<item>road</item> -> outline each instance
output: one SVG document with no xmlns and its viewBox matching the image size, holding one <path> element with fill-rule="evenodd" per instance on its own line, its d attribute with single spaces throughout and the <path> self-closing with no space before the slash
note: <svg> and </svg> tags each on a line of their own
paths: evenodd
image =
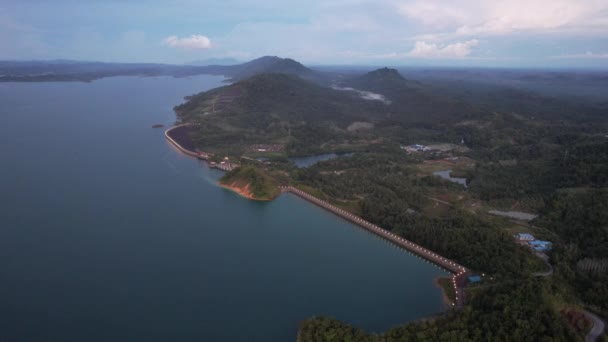
<svg viewBox="0 0 608 342">
<path fill-rule="evenodd" d="M 543 260 L 548 267 L 548 270 L 543 272 L 539 272 L 533 273 L 533 276 L 539 276 L 544 277 L 552 275 L 554 271 L 553 267 L 548 260 L 547 256 L 543 254 L 543 255 L 537 253 L 536 255 Z"/>
<path fill-rule="evenodd" d="M 603 333 L 605 328 L 605 324 L 602 319 L 597 316 L 589 311 L 583 310 L 586 317 L 593 322 L 593 326 L 591 330 L 587 335 L 585 339 L 586 342 L 594 342 L 598 340 L 599 336 Z M 537 254 L 546 263 L 549 268 L 549 270 L 542 272 L 537 272 L 532 275 L 536 276 L 544 277 L 552 275 L 554 270 L 552 266 L 547 259 L 546 255 L 544 256 Z"/>
<path fill-rule="evenodd" d="M 586 337 L 586 342 L 593 342 L 597 341 L 599 337 L 604 331 L 605 327 L 605 323 L 599 317 L 592 313 L 588 311 L 584 310 L 584 313 L 587 318 L 593 321 L 593 326 L 591 330 Z"/>
</svg>

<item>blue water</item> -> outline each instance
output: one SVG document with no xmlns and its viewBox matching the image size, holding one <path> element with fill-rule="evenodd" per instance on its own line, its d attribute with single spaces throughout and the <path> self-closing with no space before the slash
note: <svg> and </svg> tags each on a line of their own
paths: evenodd
<svg viewBox="0 0 608 342">
<path fill-rule="evenodd" d="M 354 153 L 335 154 L 337 153 L 326 153 L 317 155 L 301 157 L 290 157 L 289 160 L 293 162 L 298 168 L 306 168 L 311 166 L 317 163 L 322 161 L 329 160 L 342 156 L 352 156 Z"/>
<path fill-rule="evenodd" d="M 175 118 L 171 108 L 186 95 L 221 85 L 221 77 L 202 76 L 189 79 L 116 77 L 88 83 L 0 83 L 0 190 L 0 341 L 295 341 L 298 323 L 314 315 L 329 315 L 376 333 L 392 326 L 444 310 L 441 294 L 431 281 L 446 272 L 293 195 L 284 195 L 270 203 L 251 202 L 214 185 L 221 173 L 179 153 L 163 139 L 163 129 L 151 129 L 151 124 L 171 124 Z"/>
</svg>

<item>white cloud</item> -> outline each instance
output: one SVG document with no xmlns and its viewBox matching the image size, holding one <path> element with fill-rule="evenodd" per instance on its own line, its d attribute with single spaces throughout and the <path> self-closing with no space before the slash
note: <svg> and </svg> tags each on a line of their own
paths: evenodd
<svg viewBox="0 0 608 342">
<path fill-rule="evenodd" d="M 409 2 L 405 2 L 398 5 L 398 12 L 407 17 L 421 23 L 429 28 L 444 28 L 459 24 L 459 23 L 466 22 L 470 14 L 463 8 L 459 6 L 453 6 L 452 4 L 429 1 L 411 1 Z"/>
<path fill-rule="evenodd" d="M 412 49 L 408 54 L 409 57 L 424 58 L 463 58 L 469 55 L 472 51 L 473 47 L 477 46 L 479 42 L 475 39 L 454 43 L 446 45 L 441 45 L 434 43 L 428 43 L 424 41 L 417 41 Z"/>
<path fill-rule="evenodd" d="M 461 36 L 502 35 L 517 32 L 552 32 L 560 30 L 578 30 L 585 31 L 594 30 L 602 32 L 608 31 L 608 1 L 604 0 L 522 0 L 492 1 L 462 0 L 458 1 L 436 0 L 412 0 L 410 1 L 400 1 L 397 5 L 398 12 L 406 18 L 422 25 L 426 33 L 441 33 Z"/>
<path fill-rule="evenodd" d="M 209 38 L 205 36 L 201 35 L 190 35 L 192 36 L 181 38 L 176 37 L 178 36 L 170 36 L 163 40 L 164 44 L 171 47 L 187 49 L 206 49 L 211 48 L 211 42 Z"/>
</svg>

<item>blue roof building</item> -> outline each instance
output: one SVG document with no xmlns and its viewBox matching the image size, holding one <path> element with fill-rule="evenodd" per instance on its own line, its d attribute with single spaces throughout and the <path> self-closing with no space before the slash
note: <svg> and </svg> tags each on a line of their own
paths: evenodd
<svg viewBox="0 0 608 342">
<path fill-rule="evenodd" d="M 551 250 L 552 246 L 552 243 L 548 241 L 538 240 L 532 240 L 534 241 L 529 241 L 529 245 L 532 246 L 533 249 L 538 252 L 547 251 Z"/>
<path fill-rule="evenodd" d="M 473 276 L 468 277 L 469 282 L 474 283 L 480 282 L 481 281 L 481 277 L 477 275 Z"/>
<path fill-rule="evenodd" d="M 551 242 L 547 241 L 539 240 L 534 240 L 529 242 L 529 244 L 533 246 L 551 246 Z"/>
</svg>

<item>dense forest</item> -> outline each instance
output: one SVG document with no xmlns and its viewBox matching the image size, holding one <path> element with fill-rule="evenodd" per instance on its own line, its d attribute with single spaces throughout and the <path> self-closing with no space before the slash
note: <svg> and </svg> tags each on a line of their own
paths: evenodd
<svg viewBox="0 0 608 342">
<path fill-rule="evenodd" d="M 492 222 L 458 208 L 449 208 L 439 216 L 431 217 L 420 213 L 431 201 L 428 197 L 430 188 L 436 186 L 443 187 L 445 184 L 431 177 L 419 178 L 416 173 L 408 164 L 408 157 L 402 153 L 362 153 L 346 158 L 339 158 L 308 169 L 299 169 L 294 171 L 294 181 L 308 188 L 315 189 L 340 205 L 344 205 L 354 211 L 367 220 L 475 270 L 492 274 L 498 277 L 508 277 L 529 273 L 542 267 L 541 262 L 527 250 L 516 244 L 512 236 L 503 231 Z M 341 170 L 340 174 L 328 172 L 328 170 Z"/>
<path fill-rule="evenodd" d="M 218 150 L 236 157 L 249 154 L 255 144 L 277 144 L 283 149 L 268 154 L 266 163 L 251 163 L 250 168 L 262 170 L 281 184 L 289 183 L 361 216 L 365 219 L 466 266 L 474 272 L 488 275 L 482 285 L 467 290 L 467 303 L 462 311 L 448 313 L 436 319 L 410 323 L 378 335 L 372 335 L 329 318 L 314 318 L 302 323 L 298 341 L 482 341 L 493 340 L 526 341 L 579 341 L 589 327 L 585 320 L 570 320 L 565 312 L 589 309 L 606 317 L 608 313 L 608 192 L 608 122 L 597 103 L 592 107 L 575 101 L 537 95 L 526 96 L 507 88 L 499 106 L 492 108 L 493 98 L 482 97 L 478 103 L 467 102 L 467 96 L 453 97 L 426 84 L 405 78 L 395 70 L 385 68 L 363 75 L 341 80 L 339 85 L 382 94 L 389 102 L 364 100 L 351 92 L 322 87 L 290 75 L 264 74 L 221 88 L 193 96 L 175 109 L 183 121 L 198 123 L 198 131 L 193 134 L 194 141 L 204 150 Z M 529 229 L 555 244 L 549 256 L 556 272 L 546 277 L 533 276 L 548 266 L 529 249 L 513 239 L 513 229 Z M 296 168 L 286 157 L 340 151 L 355 153 L 306 168 Z M 516 208 L 538 214 L 539 218 L 527 224 L 515 223 L 488 215 L 489 208 L 509 209 Z M 457 168 L 456 172 L 467 180 L 468 188 L 439 179 L 430 172 L 441 164 Z M 407 154 L 399 147 L 414 143 L 451 145 L 446 151 L 417 154 Z M 530 105 L 531 98 L 543 100 Z M 517 111 L 499 110 L 514 107 Z"/>
<path fill-rule="evenodd" d="M 392 329 L 379 335 L 371 335 L 331 318 L 312 318 L 301 323 L 298 342 L 322 342 L 341 341 L 364 342 L 431 341 L 576 341 L 583 341 L 573 330 L 565 326 L 560 315 L 556 313 L 546 294 L 550 292 L 551 282 L 544 279 L 523 278 L 509 281 L 482 289 L 472 299 L 467 307 L 462 312 L 451 312 L 433 320 L 409 323 Z"/>
<path fill-rule="evenodd" d="M 558 193 L 551 200 L 540 223 L 549 228 L 562 238 L 552 254 L 552 262 L 557 268 L 556 276 L 565 283 L 574 288 L 576 292 L 584 302 L 597 311 L 602 313 L 604 317 L 608 316 L 608 192 L 605 188 L 600 190 L 588 190 L 572 193 Z"/>
</svg>

